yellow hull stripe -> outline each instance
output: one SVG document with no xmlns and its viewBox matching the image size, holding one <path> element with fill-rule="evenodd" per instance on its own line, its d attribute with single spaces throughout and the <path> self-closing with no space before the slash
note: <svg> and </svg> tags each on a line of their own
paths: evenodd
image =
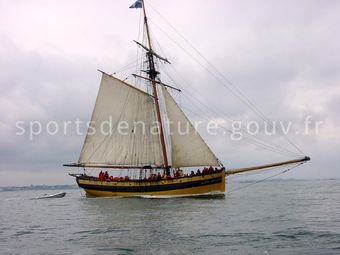
<svg viewBox="0 0 340 255">
<path fill-rule="evenodd" d="M 222 172 L 215 173 L 202 176 L 184 177 L 171 180 L 151 181 L 131 181 L 121 182 L 101 181 L 87 178 L 77 178 L 78 185 L 83 188 L 89 196 L 99 196 L 103 197 L 116 196 L 142 196 L 146 195 L 155 196 L 170 196 L 193 195 L 210 193 L 215 192 L 225 192 L 225 174 L 223 170 Z M 144 193 L 143 190 L 150 190 Z"/>
</svg>

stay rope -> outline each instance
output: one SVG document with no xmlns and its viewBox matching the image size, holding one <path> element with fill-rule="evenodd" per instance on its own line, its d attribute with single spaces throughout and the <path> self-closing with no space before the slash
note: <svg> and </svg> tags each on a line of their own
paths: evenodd
<svg viewBox="0 0 340 255">
<path fill-rule="evenodd" d="M 243 103 L 266 123 L 272 128 L 274 128 L 272 124 L 269 120 L 250 100 L 224 75 L 210 62 L 209 62 L 207 58 L 203 56 L 198 49 L 194 47 L 190 41 L 185 38 L 176 28 L 172 26 L 170 22 L 162 15 L 148 2 L 148 4 L 154 12 L 158 14 L 176 34 L 186 42 L 194 51 L 197 54 L 203 59 L 206 64 L 204 64 L 198 59 L 189 52 L 182 46 L 177 42 L 167 33 L 155 23 L 151 21 L 151 23 L 163 33 L 174 43 L 181 49 L 191 58 L 209 73 L 218 81 L 218 83 L 228 90 L 237 98 Z M 283 138 L 300 153 L 304 156 L 305 154 L 300 148 L 289 139 L 285 133 L 278 130 Z"/>
<path fill-rule="evenodd" d="M 241 190 L 246 189 L 257 184 L 261 183 L 265 181 L 273 178 L 286 173 L 303 164 L 305 163 L 303 162 L 301 163 L 300 163 L 291 167 L 280 172 L 265 178 L 251 183 L 247 185 L 237 188 L 236 188 L 232 190 L 227 192 L 227 195 L 230 194 L 234 193 Z"/>
</svg>

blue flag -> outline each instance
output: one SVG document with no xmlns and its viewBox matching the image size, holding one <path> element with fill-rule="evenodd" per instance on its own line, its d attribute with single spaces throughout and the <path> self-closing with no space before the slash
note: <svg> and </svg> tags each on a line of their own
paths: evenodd
<svg viewBox="0 0 340 255">
<path fill-rule="evenodd" d="M 141 0 L 137 0 L 134 4 L 129 7 L 130 8 L 142 8 L 142 4 Z"/>
</svg>

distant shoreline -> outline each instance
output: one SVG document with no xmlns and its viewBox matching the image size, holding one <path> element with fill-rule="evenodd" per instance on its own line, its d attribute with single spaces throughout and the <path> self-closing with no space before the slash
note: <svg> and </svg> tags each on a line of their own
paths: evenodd
<svg viewBox="0 0 340 255">
<path fill-rule="evenodd" d="M 77 185 L 31 185 L 29 186 L 14 186 L 0 187 L 0 192 L 8 192 L 17 191 L 36 190 L 55 190 L 76 189 L 78 188 Z"/>
</svg>

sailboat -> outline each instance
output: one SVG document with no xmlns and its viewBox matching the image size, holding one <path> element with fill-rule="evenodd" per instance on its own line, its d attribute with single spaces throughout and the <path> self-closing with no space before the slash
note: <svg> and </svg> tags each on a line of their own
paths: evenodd
<svg viewBox="0 0 340 255">
<path fill-rule="evenodd" d="M 147 70 L 143 70 L 145 76 L 135 74 L 134 76 L 147 82 L 151 89 L 151 93 L 105 72 L 100 70 L 102 77 L 91 120 L 78 162 L 63 165 L 69 167 L 80 167 L 86 169 L 100 169 L 104 171 L 129 172 L 139 173 L 138 178 L 134 178 L 128 175 L 115 177 L 102 175 L 92 176 L 85 173 L 70 175 L 76 178 L 77 185 L 84 190 L 88 196 L 186 196 L 216 193 L 224 193 L 226 188 L 226 177 L 233 174 L 288 165 L 303 163 L 311 159 L 308 156 L 292 160 L 259 166 L 235 169 L 226 169 L 176 102 L 169 91 L 177 88 L 163 83 L 159 77 L 159 71 L 156 67 L 156 61 L 170 62 L 153 50 L 144 0 L 139 0 L 131 7 L 136 8 L 143 8 L 144 22 L 147 38 L 147 46 L 135 41 L 145 52 L 147 63 Z M 201 167 L 202 171 L 195 173 L 185 174 L 182 169 Z M 114 125 L 109 127 L 109 132 L 99 132 L 102 128 L 102 124 L 109 121 Z M 181 133 L 177 126 L 187 126 L 186 134 Z"/>
</svg>

